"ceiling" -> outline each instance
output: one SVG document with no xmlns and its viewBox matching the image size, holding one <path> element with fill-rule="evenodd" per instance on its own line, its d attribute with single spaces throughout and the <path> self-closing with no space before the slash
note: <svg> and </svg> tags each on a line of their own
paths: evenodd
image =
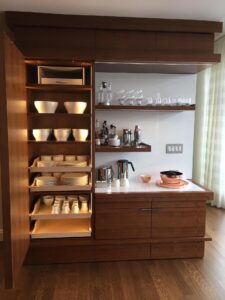
<svg viewBox="0 0 225 300">
<path fill-rule="evenodd" d="M 220 21 L 225 22 L 225 0 L 154 0 L 115 0 L 111 1 L 105 0 L 84 0 L 80 1 L 68 0 L 59 1 L 53 0 L 40 0 L 36 1 L 26 0 L 0 0 L 0 11 L 24 11 L 48 13 L 71 14 L 94 15 L 117 16 L 142 17 L 153 18 L 187 19 L 205 20 Z"/>
</svg>

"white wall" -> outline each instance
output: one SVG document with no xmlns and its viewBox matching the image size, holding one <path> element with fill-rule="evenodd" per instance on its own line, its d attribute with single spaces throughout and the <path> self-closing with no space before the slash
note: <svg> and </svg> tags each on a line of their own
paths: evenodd
<svg viewBox="0 0 225 300">
<path fill-rule="evenodd" d="M 159 177 L 159 172 L 163 170 L 173 169 L 183 171 L 185 178 L 192 178 L 193 142 L 194 130 L 194 111 L 180 112 L 174 112 L 118 111 L 111 112 L 99 111 L 96 114 L 96 118 L 101 121 L 107 120 L 108 124 L 113 124 L 117 126 L 118 134 L 121 135 L 123 128 L 129 128 L 134 129 L 134 125 L 140 125 L 142 132 L 142 141 L 152 146 L 152 152 L 142 153 L 96 153 L 96 167 L 108 164 L 112 164 L 116 172 L 116 161 L 119 159 L 128 159 L 133 162 L 136 171 L 133 173 L 130 168 L 130 180 L 139 180 L 139 174 L 148 173 L 152 175 L 154 180 Z M 155 96 L 158 91 L 162 97 L 179 97 L 192 98 L 192 102 L 195 103 L 196 80 L 196 75 L 182 75 L 160 74 L 136 74 L 102 73 L 96 73 L 96 88 L 101 81 L 106 81 L 111 83 L 114 92 L 124 89 L 143 89 L 144 97 Z M 165 154 L 165 146 L 168 143 L 183 143 L 183 154 Z M 113 96 L 116 97 L 116 92 Z"/>
</svg>

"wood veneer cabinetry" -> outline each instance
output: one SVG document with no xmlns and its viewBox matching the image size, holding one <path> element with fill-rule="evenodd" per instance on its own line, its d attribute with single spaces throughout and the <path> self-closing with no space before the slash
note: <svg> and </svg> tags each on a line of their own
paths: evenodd
<svg viewBox="0 0 225 300">
<path fill-rule="evenodd" d="M 136 241 L 145 239 L 150 248 L 150 253 L 149 258 L 172 258 L 195 257 L 201 257 L 204 255 L 205 229 L 205 220 L 206 200 L 212 197 L 212 193 L 206 191 L 197 193 L 191 192 L 177 194 L 176 192 L 166 193 L 162 196 L 163 193 L 149 193 L 145 194 L 141 193 L 113 194 L 95 194 L 96 205 L 95 216 L 96 216 L 95 225 L 95 236 L 97 240 L 114 240 L 135 239 Z"/>
<path fill-rule="evenodd" d="M 43 14 L 39 13 L 6 12 L 5 17 L 7 25 L 11 28 L 15 35 L 16 42 L 23 52 L 27 57 L 58 58 L 81 59 L 86 60 L 91 59 L 99 62 L 140 63 L 148 64 L 147 67 L 143 66 L 135 67 L 148 72 L 183 73 L 195 73 L 211 65 L 220 61 L 220 55 L 213 52 L 214 36 L 214 32 L 222 32 L 222 23 L 218 22 L 199 21 L 191 20 L 171 20 L 140 18 L 112 17 Z M 118 65 L 117 73 L 119 69 L 126 72 L 130 71 L 130 65 Z M 104 69 L 112 69 L 115 65 L 108 64 L 100 66 Z"/>
</svg>

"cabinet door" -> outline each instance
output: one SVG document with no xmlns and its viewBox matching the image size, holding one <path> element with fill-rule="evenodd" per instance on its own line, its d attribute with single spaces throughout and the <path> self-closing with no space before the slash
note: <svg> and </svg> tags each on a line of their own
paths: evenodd
<svg viewBox="0 0 225 300">
<path fill-rule="evenodd" d="M 143 238 L 150 238 L 151 213 L 150 204 L 146 199 L 140 199 L 135 202 L 131 199 L 127 199 L 120 195 L 113 195 L 105 198 L 108 199 L 104 202 L 98 203 L 98 199 L 96 202 L 95 209 L 95 235 L 96 239 L 123 239 L 136 238 L 134 239 Z"/>
<path fill-rule="evenodd" d="M 64 59 L 85 60 L 94 59 L 95 52 L 94 48 L 95 42 L 95 34 L 93 30 L 83 29 L 52 27 L 34 27 L 20 26 L 15 29 L 16 38 L 17 43 L 23 51 L 24 55 L 27 57 L 37 57 L 46 59 L 54 57 L 56 59 Z"/>
<path fill-rule="evenodd" d="M 23 56 L 21 54 L 9 38 L 4 33 L 0 33 L 0 127 L 0 155 L 1 195 L 3 211 L 4 265 L 6 287 L 12 287 L 15 277 L 19 270 L 24 260 L 29 244 L 28 186 L 27 131 L 27 119 L 25 81 L 25 69 Z"/>
<path fill-rule="evenodd" d="M 168 199 L 164 201 L 159 199 L 157 199 L 152 201 L 152 238 L 158 239 L 162 238 L 179 237 L 195 237 L 204 236 L 205 232 L 205 200 L 177 199 L 178 200 Z"/>
<path fill-rule="evenodd" d="M 155 43 L 156 45 L 155 37 L 155 33 L 153 32 L 129 31 L 119 30 L 100 30 L 96 32 L 96 59 L 101 61 L 108 60 L 117 61 L 121 60 L 126 61 L 155 61 Z"/>
</svg>

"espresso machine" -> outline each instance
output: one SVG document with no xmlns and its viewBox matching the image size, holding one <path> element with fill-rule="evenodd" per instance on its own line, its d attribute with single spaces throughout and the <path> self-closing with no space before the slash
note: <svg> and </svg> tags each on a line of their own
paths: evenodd
<svg viewBox="0 0 225 300">
<path fill-rule="evenodd" d="M 123 186 L 123 181 L 125 186 L 128 182 L 128 166 L 131 165 L 133 171 L 135 171 L 133 164 L 133 163 L 127 160 L 119 160 L 117 161 L 118 171 L 118 177 L 120 180 L 120 184 L 121 182 Z"/>
</svg>

